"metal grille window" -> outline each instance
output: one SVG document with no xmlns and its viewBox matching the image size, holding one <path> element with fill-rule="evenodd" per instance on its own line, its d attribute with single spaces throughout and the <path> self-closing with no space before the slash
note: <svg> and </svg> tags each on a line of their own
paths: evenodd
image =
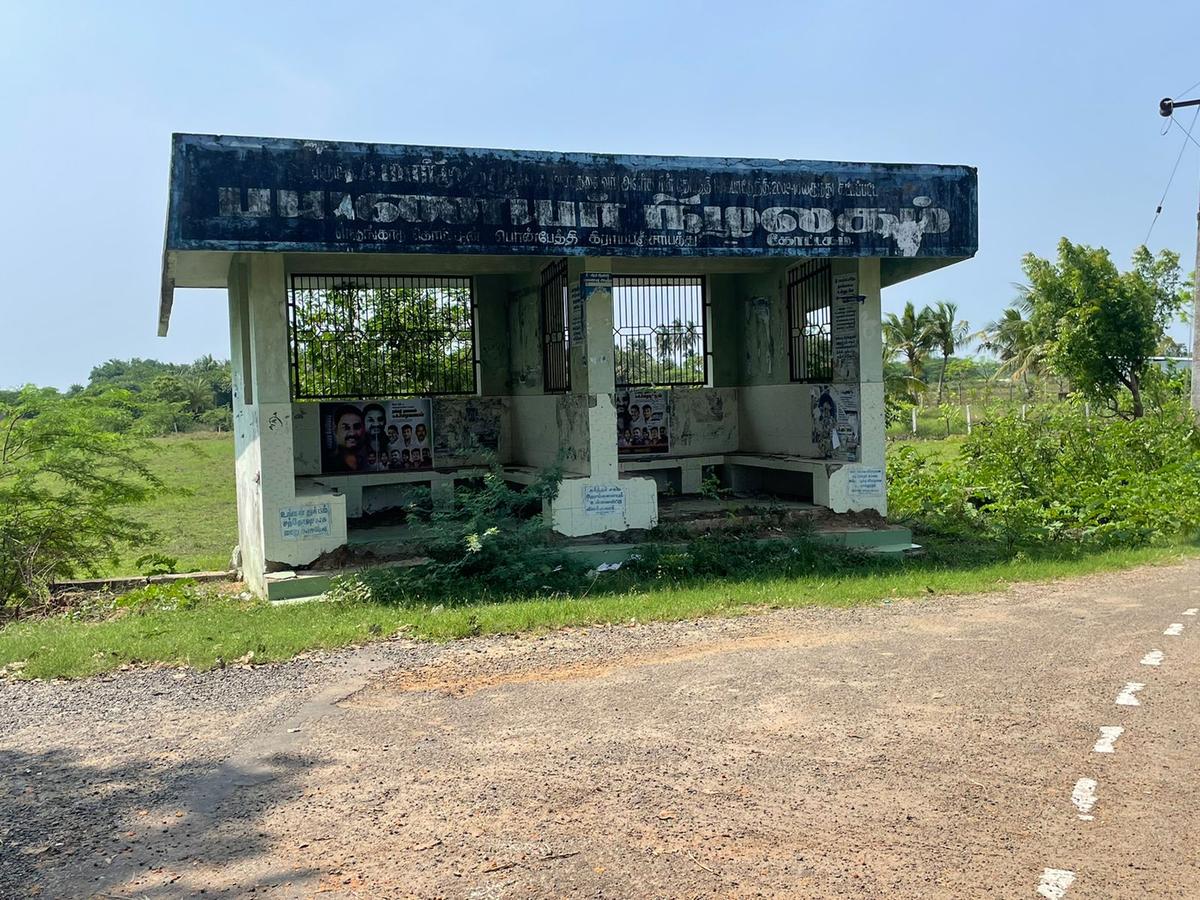
<svg viewBox="0 0 1200 900">
<path fill-rule="evenodd" d="M 617 386 L 702 385 L 707 381 L 706 301 L 703 278 L 698 276 L 638 276 L 613 277 L 615 378 Z"/>
<path fill-rule="evenodd" d="M 372 276 L 292 275 L 288 301 L 293 399 L 348 399 L 439 394 L 474 393 L 476 386 L 474 307 L 471 278 L 458 276 Z"/>
<path fill-rule="evenodd" d="M 787 293 L 789 325 L 790 380 L 800 382 L 828 382 L 832 376 L 832 345 L 831 326 L 832 284 L 831 263 L 817 260 L 794 267 L 788 272 Z"/>
<path fill-rule="evenodd" d="M 541 312 L 544 392 L 566 392 L 570 387 L 568 316 L 568 292 L 567 259 L 561 259 L 542 270 L 541 297 Z"/>
</svg>

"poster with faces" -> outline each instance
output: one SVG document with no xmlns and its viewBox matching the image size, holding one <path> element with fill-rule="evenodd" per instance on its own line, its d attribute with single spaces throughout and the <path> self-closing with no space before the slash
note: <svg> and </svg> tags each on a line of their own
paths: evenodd
<svg viewBox="0 0 1200 900">
<path fill-rule="evenodd" d="M 433 469 L 433 443 L 431 401 L 428 397 L 399 400 L 335 403 L 321 403 L 322 474 L 358 474 Z"/>
<path fill-rule="evenodd" d="M 615 401 L 617 420 L 618 456 L 625 456 L 668 453 L 669 447 L 668 390 L 630 389 L 616 390 Z"/>
</svg>

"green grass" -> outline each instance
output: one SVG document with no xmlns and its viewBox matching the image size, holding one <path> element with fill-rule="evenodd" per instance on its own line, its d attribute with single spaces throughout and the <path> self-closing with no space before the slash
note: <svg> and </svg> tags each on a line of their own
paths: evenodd
<svg viewBox="0 0 1200 900">
<path fill-rule="evenodd" d="M 543 598 L 457 606 L 408 608 L 368 603 L 312 603 L 279 607 L 213 598 L 194 608 L 170 612 L 136 612 L 98 622 L 77 621 L 63 617 L 15 622 L 0 630 L 0 667 L 17 662 L 21 678 L 79 677 L 104 672 L 125 664 L 152 663 L 209 669 L 221 659 L 231 663 L 252 653 L 254 662 L 282 660 L 311 649 L 340 647 L 398 633 L 420 639 L 443 641 L 476 634 L 511 633 L 578 625 L 676 620 L 711 615 L 740 615 L 761 608 L 814 606 L 843 607 L 938 594 L 1001 591 L 1014 582 L 1063 578 L 1145 564 L 1174 562 L 1200 554 L 1194 543 L 1142 549 L 1010 556 L 964 546 L 935 544 L 929 559 L 864 562 L 861 568 L 833 577 L 812 576 L 789 579 L 716 579 L 700 585 L 568 598 Z"/>
<path fill-rule="evenodd" d="M 179 572 L 228 569 L 232 549 L 237 542 L 237 518 L 234 479 L 234 455 L 232 435 L 196 433 L 153 439 L 150 454 L 150 466 L 168 488 L 150 502 L 132 508 L 129 514 L 161 534 L 161 540 L 152 550 L 178 559 Z M 117 564 L 101 567 L 102 576 L 142 575 L 135 560 L 148 550 L 126 552 Z"/>
</svg>

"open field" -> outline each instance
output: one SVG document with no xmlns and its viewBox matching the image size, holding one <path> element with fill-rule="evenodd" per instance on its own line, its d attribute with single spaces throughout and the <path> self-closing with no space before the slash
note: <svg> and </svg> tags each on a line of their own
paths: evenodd
<svg viewBox="0 0 1200 900">
<path fill-rule="evenodd" d="M 177 559 L 180 572 L 228 569 L 232 550 L 237 542 L 237 524 L 234 473 L 233 440 L 231 435 L 200 432 L 152 439 L 151 465 L 168 489 L 151 502 L 132 509 L 131 514 L 159 533 L 162 541 L 153 550 Z M 115 565 L 103 567 L 102 575 L 142 575 L 135 562 L 144 550 L 128 554 Z"/>
</svg>

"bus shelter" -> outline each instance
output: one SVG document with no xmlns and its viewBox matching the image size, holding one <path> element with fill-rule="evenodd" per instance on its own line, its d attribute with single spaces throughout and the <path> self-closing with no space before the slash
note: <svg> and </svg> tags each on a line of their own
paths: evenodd
<svg viewBox="0 0 1200 900">
<path fill-rule="evenodd" d="M 556 497 L 545 505 L 546 525 L 569 537 L 655 527 L 661 494 L 692 495 L 713 478 L 737 492 L 795 498 L 837 511 L 886 510 L 884 396 L 881 345 L 880 289 L 974 255 L 977 248 L 977 172 L 964 166 L 613 155 L 408 146 L 183 134 L 174 135 L 158 333 L 167 334 L 175 288 L 226 288 L 231 341 L 240 559 L 250 588 L 267 594 L 270 573 L 304 567 L 347 544 L 360 524 L 406 501 L 414 486 L 429 487 L 435 502 L 496 463 L 517 484 L 556 464 L 566 473 Z"/>
</svg>

